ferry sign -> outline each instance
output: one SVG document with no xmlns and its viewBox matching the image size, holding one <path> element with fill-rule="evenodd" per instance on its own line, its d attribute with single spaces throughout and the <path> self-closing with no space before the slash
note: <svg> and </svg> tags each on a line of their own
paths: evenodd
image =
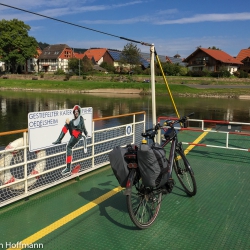
<svg viewBox="0 0 250 250">
<path fill-rule="evenodd" d="M 131 135 L 133 131 L 132 128 L 132 124 L 130 124 L 126 126 L 126 136 L 127 136 Z"/>
<path fill-rule="evenodd" d="M 67 109 L 65 110 L 57 110 L 36 112 L 32 112 L 28 113 L 28 125 L 29 145 L 29 149 L 31 152 L 40 150 L 54 146 L 52 142 L 56 141 L 65 124 L 66 120 L 70 120 L 74 119 L 73 110 L 71 109 Z M 83 118 L 86 130 L 87 130 L 88 136 L 92 137 L 92 130 L 93 110 L 92 106 L 85 108 L 81 108 L 81 115 Z M 70 134 L 67 132 L 61 142 L 62 143 L 67 143 L 70 138 Z"/>
</svg>

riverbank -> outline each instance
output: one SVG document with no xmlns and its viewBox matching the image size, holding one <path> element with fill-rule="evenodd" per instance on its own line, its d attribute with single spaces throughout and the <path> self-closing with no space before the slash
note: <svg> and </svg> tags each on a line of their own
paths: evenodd
<svg viewBox="0 0 250 250">
<path fill-rule="evenodd" d="M 70 93 L 87 93 L 91 94 L 102 93 L 120 94 L 151 95 L 151 87 L 150 83 L 145 83 L 137 81 L 129 82 L 124 81 L 120 82 L 109 81 L 106 78 L 101 81 L 101 77 L 97 80 L 88 80 L 72 79 L 68 81 L 58 80 L 56 79 L 50 80 L 10 79 L 6 79 L 0 78 L 0 90 L 22 91 L 45 92 Z M 235 79 L 233 83 L 229 78 L 227 83 L 224 79 L 220 79 L 215 83 L 213 78 L 202 78 L 196 79 L 191 83 L 189 82 L 192 78 L 174 77 L 169 77 L 168 82 L 172 95 L 187 97 L 219 98 L 232 98 L 249 99 L 250 93 L 250 79 Z M 156 95 L 168 95 L 168 92 L 165 83 L 160 81 L 160 77 L 156 78 L 155 91 Z"/>
</svg>

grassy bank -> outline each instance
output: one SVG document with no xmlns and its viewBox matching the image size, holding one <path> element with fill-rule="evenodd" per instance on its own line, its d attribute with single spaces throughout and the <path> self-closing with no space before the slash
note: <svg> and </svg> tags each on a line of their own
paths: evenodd
<svg viewBox="0 0 250 250">
<path fill-rule="evenodd" d="M 59 80 L 49 80 L 41 79 L 37 80 L 23 79 L 4 79 L 0 78 L 0 89 L 23 91 L 40 91 L 71 92 L 82 92 L 97 89 L 113 89 L 114 92 L 119 92 L 119 90 L 132 89 L 140 90 L 143 95 L 150 91 L 150 83 L 145 83 L 141 82 L 141 77 L 138 79 L 134 78 L 135 82 L 115 82 L 110 80 L 106 77 L 99 77 L 98 80 L 94 78 L 91 80 L 87 80 L 71 79 L 67 81 Z M 238 88 L 236 89 L 232 88 L 225 88 L 215 89 L 215 85 L 223 85 L 227 86 L 234 85 L 250 85 L 250 79 L 228 79 L 200 78 L 178 77 L 168 77 L 167 79 L 172 95 L 193 96 L 221 96 L 236 97 L 240 95 L 250 95 L 250 89 Z M 156 95 L 164 95 L 167 93 L 167 89 L 162 77 L 156 77 Z M 196 85 L 206 85 L 206 89 L 198 89 L 191 87 Z"/>
</svg>

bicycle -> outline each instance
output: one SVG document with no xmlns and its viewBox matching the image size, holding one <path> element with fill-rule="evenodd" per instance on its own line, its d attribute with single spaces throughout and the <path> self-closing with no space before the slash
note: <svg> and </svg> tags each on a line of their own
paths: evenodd
<svg viewBox="0 0 250 250">
<path fill-rule="evenodd" d="M 159 212 L 163 194 L 171 193 L 175 183 L 172 177 L 173 168 L 184 190 L 188 196 L 193 196 L 196 194 L 197 190 L 196 182 L 193 171 L 183 151 L 182 143 L 178 142 L 177 131 L 173 126 L 178 123 L 184 124 L 193 113 L 188 116 L 185 116 L 177 120 L 166 120 L 163 127 L 159 123 L 154 128 L 146 130 L 146 133 L 141 133 L 142 137 L 153 140 L 153 148 L 155 144 L 155 137 L 159 129 L 163 129 L 165 140 L 161 145 L 161 149 L 171 142 L 170 151 L 168 161 L 168 169 L 162 174 L 167 174 L 167 181 L 163 186 L 157 187 L 148 187 L 143 184 L 137 158 L 138 147 L 134 146 L 124 157 L 128 164 L 129 172 L 128 179 L 127 179 L 125 192 L 128 212 L 133 223 L 140 229 L 149 228 L 155 220 Z"/>
</svg>

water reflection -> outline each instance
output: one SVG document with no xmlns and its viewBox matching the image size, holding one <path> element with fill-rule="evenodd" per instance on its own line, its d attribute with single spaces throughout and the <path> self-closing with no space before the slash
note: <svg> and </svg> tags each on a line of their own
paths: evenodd
<svg viewBox="0 0 250 250">
<path fill-rule="evenodd" d="M 90 94 L 83 94 L 47 93 L 19 92 L 7 91 L 2 91 L 0 94 L 0 132 L 28 128 L 27 124 L 28 120 L 27 115 L 29 112 L 40 111 L 64 109 L 71 109 L 75 104 L 79 104 L 82 107 L 93 107 L 93 118 L 103 117 L 142 111 L 146 111 L 148 115 L 147 120 L 150 124 L 151 118 L 151 108 L 152 110 L 151 98 L 147 96 L 132 95 Z M 224 120 L 242 122 L 250 122 L 250 101 L 248 100 L 225 99 L 209 98 L 200 98 L 174 97 L 177 108 L 180 115 L 185 115 L 195 111 L 194 118 L 199 119 L 220 120 Z M 167 116 L 171 115 L 175 116 L 175 112 L 169 97 L 166 95 L 164 96 L 156 96 L 157 108 L 157 116 Z"/>
</svg>

